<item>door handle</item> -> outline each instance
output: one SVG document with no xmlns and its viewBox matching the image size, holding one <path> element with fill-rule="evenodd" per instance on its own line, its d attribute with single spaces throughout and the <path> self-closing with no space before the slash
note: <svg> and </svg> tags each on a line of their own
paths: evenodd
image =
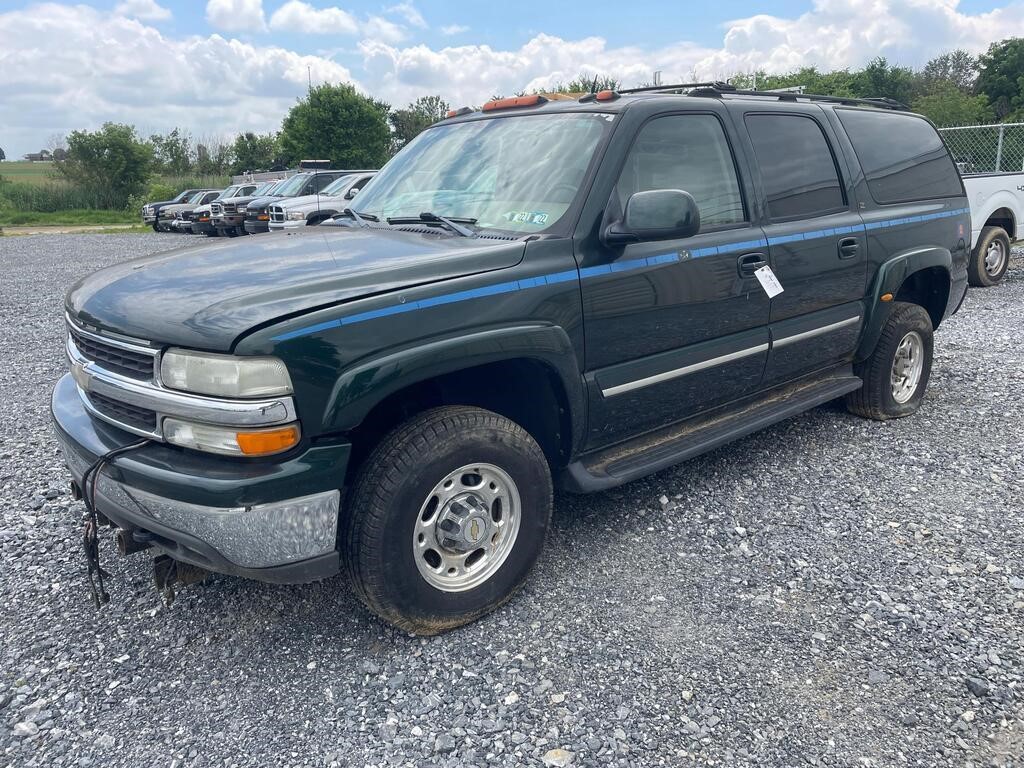
<svg viewBox="0 0 1024 768">
<path fill-rule="evenodd" d="M 738 258 L 737 263 L 738 271 L 740 276 L 746 278 L 754 277 L 754 272 L 768 264 L 767 258 L 764 253 L 756 252 L 742 255 Z"/>
<path fill-rule="evenodd" d="M 840 259 L 850 259 L 856 257 L 859 251 L 859 243 L 857 238 L 853 237 L 841 239 L 838 244 L 839 256 Z"/>
</svg>

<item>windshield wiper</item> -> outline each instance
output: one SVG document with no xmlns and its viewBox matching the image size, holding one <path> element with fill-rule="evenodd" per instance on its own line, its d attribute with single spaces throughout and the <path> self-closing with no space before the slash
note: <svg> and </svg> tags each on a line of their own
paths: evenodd
<svg viewBox="0 0 1024 768">
<path fill-rule="evenodd" d="M 379 219 L 376 215 L 367 213 L 361 213 L 349 207 L 344 209 L 341 213 L 341 215 L 345 215 L 353 219 L 360 227 L 364 228 L 368 227 L 367 221 L 377 222 Z"/>
<path fill-rule="evenodd" d="M 475 224 L 478 219 L 465 217 L 446 217 L 430 212 L 423 212 L 416 216 L 410 216 L 388 217 L 387 222 L 392 225 L 424 222 L 429 223 L 439 223 L 443 224 L 452 231 L 461 236 L 474 238 L 478 236 L 474 231 L 462 225 L 465 224 Z"/>
</svg>

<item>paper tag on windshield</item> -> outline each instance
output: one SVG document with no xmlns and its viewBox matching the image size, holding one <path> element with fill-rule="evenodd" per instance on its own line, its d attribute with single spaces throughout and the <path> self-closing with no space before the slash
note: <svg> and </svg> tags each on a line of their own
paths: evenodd
<svg viewBox="0 0 1024 768">
<path fill-rule="evenodd" d="M 769 265 L 766 265 L 758 269 L 754 273 L 768 297 L 772 298 L 784 291 L 783 287 Z"/>
</svg>

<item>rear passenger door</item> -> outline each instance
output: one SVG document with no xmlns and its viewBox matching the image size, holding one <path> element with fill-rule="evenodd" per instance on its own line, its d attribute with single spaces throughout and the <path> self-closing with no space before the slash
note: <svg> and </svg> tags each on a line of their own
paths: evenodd
<svg viewBox="0 0 1024 768">
<path fill-rule="evenodd" d="M 859 335 L 867 275 L 867 247 L 862 218 L 852 201 L 845 167 L 833 145 L 834 139 L 822 112 L 748 111 L 743 114 L 764 205 L 763 226 L 768 241 L 771 266 L 784 290 L 772 299 L 770 316 L 771 348 L 763 382 L 766 387 L 832 366 L 851 357 Z"/>
</svg>

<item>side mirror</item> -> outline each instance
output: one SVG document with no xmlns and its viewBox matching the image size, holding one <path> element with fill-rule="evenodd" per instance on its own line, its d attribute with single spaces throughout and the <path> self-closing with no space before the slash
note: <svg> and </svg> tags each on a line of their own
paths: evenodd
<svg viewBox="0 0 1024 768">
<path fill-rule="evenodd" d="M 687 238 L 697 234 L 700 228 L 700 216 L 698 207 L 692 195 L 685 191 L 673 189 L 663 189 L 632 193 L 626 204 L 624 220 L 609 225 L 604 234 L 605 243 L 616 244 L 631 242 Z"/>
<path fill-rule="evenodd" d="M 344 198 L 350 200 L 354 198 L 360 190 L 357 188 L 351 188 L 345 192 Z"/>
</svg>

